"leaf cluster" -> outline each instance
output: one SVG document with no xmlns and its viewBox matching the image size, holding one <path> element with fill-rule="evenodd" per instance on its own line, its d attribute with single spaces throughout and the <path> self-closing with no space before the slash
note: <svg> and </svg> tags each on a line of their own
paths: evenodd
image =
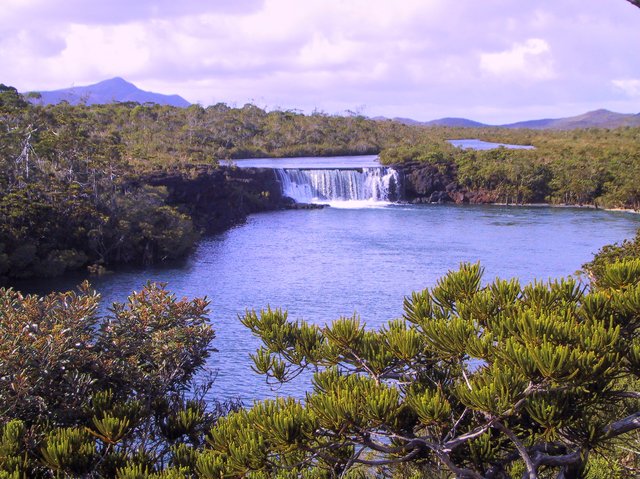
<svg viewBox="0 0 640 479">
<path fill-rule="evenodd" d="M 617 437 L 637 428 L 638 402 L 638 328 L 640 317 L 640 263 L 636 261 L 608 265 L 603 280 L 589 290 L 572 278 L 521 285 L 515 280 L 483 283 L 481 266 L 467 263 L 439 280 L 436 286 L 405 298 L 405 319 L 394 321 L 377 331 L 368 330 L 357 317 L 342 318 L 324 327 L 287 320 L 286 312 L 271 309 L 246 313 L 242 320 L 265 344 L 253 357 L 256 371 L 275 381 L 289 381 L 306 368 L 315 372 L 304 402 L 257 403 L 250 412 L 241 412 L 211 430 L 216 442 L 210 455 L 217 471 L 232 469 L 239 477 L 254 471 L 290 471 L 301 465 L 345 470 L 360 464 L 371 468 L 406 462 L 444 468 L 462 477 L 502 477 L 522 465 L 529 478 L 543 472 L 570 475 L 586 466 L 588 455 L 611 448 Z"/>
</svg>

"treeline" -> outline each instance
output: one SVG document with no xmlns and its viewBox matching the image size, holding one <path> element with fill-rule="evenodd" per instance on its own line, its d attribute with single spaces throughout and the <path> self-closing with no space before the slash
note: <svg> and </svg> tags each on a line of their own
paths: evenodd
<svg viewBox="0 0 640 479">
<path fill-rule="evenodd" d="M 572 130 L 568 131 L 489 129 L 456 129 L 452 128 L 424 129 L 417 144 L 405 144 L 386 149 L 381 153 L 381 160 L 387 164 L 416 162 L 433 165 L 441 172 L 446 173 L 456 190 L 483 192 L 485 201 L 515 204 L 542 202 L 554 204 L 591 205 L 614 208 L 640 209 L 640 185 L 637 180 L 640 176 L 640 129 L 626 127 L 613 130 L 601 129 Z M 533 150 L 499 148 L 481 151 L 453 147 L 445 139 L 478 138 L 487 141 L 536 146 Z"/>
<path fill-rule="evenodd" d="M 117 148 L 124 163 L 139 170 L 174 168 L 188 164 L 217 164 L 220 160 L 265 157 L 325 156 L 376 154 L 384 147 L 402 141 L 413 141 L 417 132 L 414 128 L 395 122 L 375 122 L 360 115 L 336 116 L 317 112 L 309 115 L 294 111 L 266 111 L 252 104 L 234 108 L 222 103 L 206 107 L 195 105 L 185 108 L 130 102 L 104 105 L 74 106 L 64 103 L 46 106 L 29 105 L 28 110 L 48 119 L 64 118 L 65 123 L 74 123 L 86 134 L 92 133 L 109 138 Z"/>
</svg>

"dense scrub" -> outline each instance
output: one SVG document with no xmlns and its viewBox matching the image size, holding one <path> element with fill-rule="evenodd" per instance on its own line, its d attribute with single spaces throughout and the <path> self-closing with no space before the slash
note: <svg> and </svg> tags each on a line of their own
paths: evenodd
<svg viewBox="0 0 640 479">
<path fill-rule="evenodd" d="M 205 433 L 221 413 L 232 407 L 202 400 L 208 386 L 201 373 L 210 351 L 214 333 L 206 318 L 208 303 L 203 299 L 178 300 L 159 285 L 148 285 L 138 293 L 133 293 L 125 304 L 115 304 L 110 315 L 103 318 L 98 312 L 99 297 L 84 284 L 77 293 L 54 293 L 45 297 L 25 296 L 12 290 L 0 289 L 0 478 L 61 477 L 137 477 L 121 475 L 120 470 L 150 470 L 176 464 L 186 449 L 203 446 Z M 193 380 L 197 371 L 201 375 L 199 384 Z"/>
<path fill-rule="evenodd" d="M 480 196 L 480 201 L 517 204 L 538 202 L 575 205 L 591 205 L 614 208 L 640 209 L 640 188 L 636 179 L 640 176 L 640 128 L 597 129 L 562 131 L 516 130 L 491 128 L 473 129 L 443 129 L 424 129 L 417 144 L 390 147 L 382 152 L 381 161 L 390 164 L 427 164 L 433 166 L 448 184 L 449 201 L 456 200 L 455 193 L 463 195 L 467 201 L 474 196 Z M 486 151 L 464 150 L 452 146 L 444 140 L 457 138 L 477 138 L 489 141 L 535 146 L 535 150 L 520 150 L 501 148 Z"/>
<path fill-rule="evenodd" d="M 608 264 L 624 261 L 635 260 L 640 260 L 640 230 L 638 230 L 634 239 L 625 240 L 620 244 L 605 245 L 594 257 L 591 261 L 583 265 L 583 270 L 589 277 L 592 283 L 597 284 L 602 281 Z"/>
</svg>

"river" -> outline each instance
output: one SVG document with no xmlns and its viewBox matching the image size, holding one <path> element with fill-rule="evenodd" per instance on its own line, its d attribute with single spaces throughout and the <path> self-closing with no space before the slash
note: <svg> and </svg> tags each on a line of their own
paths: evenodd
<svg viewBox="0 0 640 479">
<path fill-rule="evenodd" d="M 252 215 L 245 224 L 201 241 L 195 252 L 185 263 L 171 267 L 124 271 L 93 278 L 93 286 L 102 294 L 105 304 L 124 300 L 129 292 L 140 289 L 147 280 L 162 281 L 180 297 L 207 296 L 211 301 L 210 319 L 216 331 L 214 345 L 219 351 L 211 356 L 209 367 L 219 372 L 211 394 L 220 399 L 241 398 L 248 405 L 254 399 L 283 394 L 300 394 L 299 383 L 274 391 L 250 369 L 249 355 L 259 344 L 240 323 L 238 317 L 248 308 L 280 307 L 288 309 L 291 319 L 303 319 L 323 324 L 344 315 L 359 314 L 369 327 L 378 327 L 388 320 L 402 316 L 402 299 L 412 291 L 434 285 L 438 278 L 464 261 L 480 261 L 485 268 L 485 279 L 519 277 L 522 283 L 572 274 L 603 245 L 632 237 L 640 224 L 638 215 L 589 209 L 530 207 L 376 204 L 366 208 L 334 208 L 282 211 Z M 79 280 L 73 277 L 51 282 L 30 283 L 30 288 L 39 290 L 71 288 Z"/>
</svg>

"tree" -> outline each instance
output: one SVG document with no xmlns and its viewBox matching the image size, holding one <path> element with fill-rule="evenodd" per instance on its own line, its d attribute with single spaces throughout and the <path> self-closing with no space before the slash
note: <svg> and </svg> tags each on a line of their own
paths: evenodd
<svg viewBox="0 0 640 479">
<path fill-rule="evenodd" d="M 625 240 L 619 244 L 617 243 L 603 246 L 595 255 L 591 261 L 583 265 L 581 270 L 589 276 L 591 282 L 597 286 L 604 278 L 608 265 L 625 260 L 640 259 L 640 228 L 633 239 L 629 240 Z"/>
<path fill-rule="evenodd" d="M 568 479 L 584 477 L 591 456 L 606 450 L 621 436 L 640 428 L 640 393 L 637 388 L 640 371 L 640 260 L 609 265 L 594 290 L 588 290 L 572 278 L 521 286 L 517 280 L 498 280 L 482 286 L 482 268 L 477 264 L 463 264 L 459 271 L 449 273 L 433 287 L 406 298 L 404 319 L 394 321 L 377 331 L 367 330 L 357 317 L 339 319 L 327 327 L 288 321 L 286 312 L 270 309 L 247 313 L 242 320 L 265 344 L 254 355 L 255 370 L 276 381 L 289 381 L 305 369 L 314 370 L 313 382 L 304 402 L 287 399 L 257 403 L 251 411 L 239 411 L 221 420 L 210 432 L 211 449 L 202 455 L 199 466 L 205 477 L 274 477 L 295 477 L 303 472 L 311 477 L 355 474 L 358 469 L 406 463 L 462 478 L 506 478 L 520 472 L 524 478 L 553 477 Z"/>
<path fill-rule="evenodd" d="M 122 304 L 115 303 L 109 316 L 98 315 L 98 296 L 85 284 L 78 293 L 53 293 L 44 297 L 22 295 L 10 289 L 0 289 L 0 477 L 149 477 L 157 471 L 166 471 L 165 479 L 188 475 L 196 448 L 202 447 L 206 431 L 229 406 L 203 400 L 208 387 L 194 388 L 195 374 L 202 376 L 204 364 L 210 352 L 214 333 L 206 318 L 208 302 L 204 299 L 178 300 L 160 285 L 149 284 Z"/>
</svg>

